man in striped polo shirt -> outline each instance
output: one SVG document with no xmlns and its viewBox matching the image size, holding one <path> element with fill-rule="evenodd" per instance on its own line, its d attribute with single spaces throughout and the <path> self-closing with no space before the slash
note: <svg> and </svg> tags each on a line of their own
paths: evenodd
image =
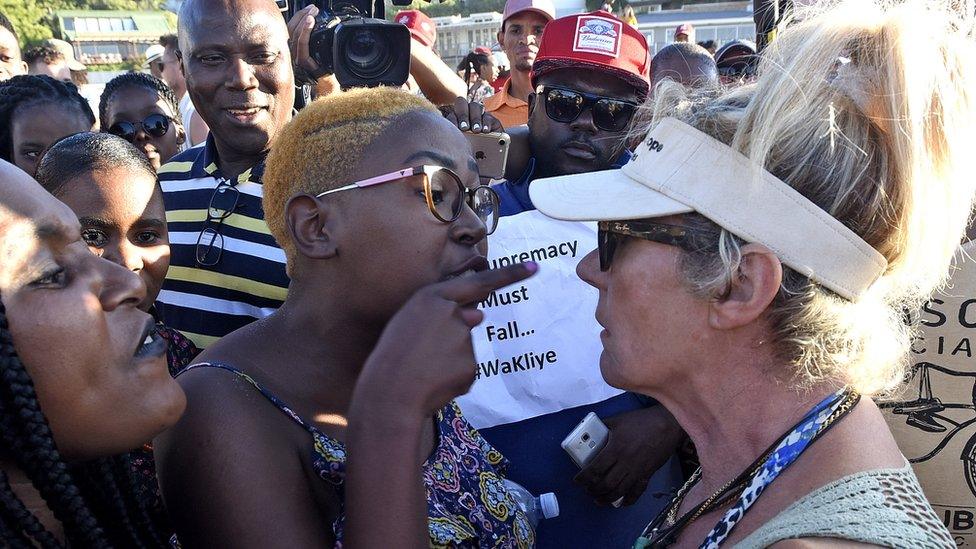
<svg viewBox="0 0 976 549">
<path fill-rule="evenodd" d="M 262 176 L 267 152 L 277 132 L 289 121 L 294 101 L 294 83 L 286 24 L 272 0 L 186 0 L 179 13 L 179 55 L 191 99 L 211 131 L 205 143 L 176 156 L 159 171 L 166 206 L 172 256 L 168 274 L 158 298 L 157 308 L 166 324 L 182 332 L 203 349 L 225 334 L 273 312 L 285 299 L 288 284 L 284 254 L 271 235 L 264 221 Z"/>
</svg>

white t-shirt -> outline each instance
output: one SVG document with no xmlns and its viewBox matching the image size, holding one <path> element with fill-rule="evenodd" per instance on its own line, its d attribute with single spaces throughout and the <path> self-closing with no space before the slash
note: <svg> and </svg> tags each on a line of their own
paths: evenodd
<svg viewBox="0 0 976 549">
<path fill-rule="evenodd" d="M 186 132 L 187 138 L 184 144 L 185 149 L 197 144 L 190 142 L 190 123 L 191 119 L 195 114 L 195 107 L 190 98 L 189 93 L 185 93 L 179 102 L 179 109 L 184 128 Z"/>
</svg>

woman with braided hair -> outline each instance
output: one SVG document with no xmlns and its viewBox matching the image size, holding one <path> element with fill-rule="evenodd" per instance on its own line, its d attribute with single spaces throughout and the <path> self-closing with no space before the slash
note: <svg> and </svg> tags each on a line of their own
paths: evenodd
<svg viewBox="0 0 976 549">
<path fill-rule="evenodd" d="M 20 171 L 0 161 L 0 279 L 0 538 L 6 547 L 164 547 L 167 540 L 136 495 L 126 457 L 114 457 L 140 445 L 177 421 L 185 405 L 185 396 L 166 370 L 166 341 L 151 335 L 154 321 L 137 307 L 145 298 L 146 286 L 136 274 L 90 253 L 81 238 L 77 216 Z"/>
<path fill-rule="evenodd" d="M 145 73 L 125 73 L 109 81 L 101 95 L 99 106 L 99 117 L 103 131 L 121 137 L 136 146 L 147 158 L 155 170 L 179 152 L 186 141 L 186 134 L 179 109 L 179 102 L 173 90 L 161 80 Z"/>
<path fill-rule="evenodd" d="M 458 69 L 464 73 L 464 79 L 469 85 L 467 100 L 475 102 L 482 102 L 495 93 L 491 84 L 498 76 L 498 70 L 491 52 L 487 48 L 479 47 L 469 53 L 460 63 Z"/>
<path fill-rule="evenodd" d="M 66 136 L 92 129 L 97 123 L 90 107 L 74 84 L 39 75 L 26 75 L 15 77 L 0 83 L 0 158 L 16 165 L 32 176 L 40 157 L 50 145 Z"/>
</svg>

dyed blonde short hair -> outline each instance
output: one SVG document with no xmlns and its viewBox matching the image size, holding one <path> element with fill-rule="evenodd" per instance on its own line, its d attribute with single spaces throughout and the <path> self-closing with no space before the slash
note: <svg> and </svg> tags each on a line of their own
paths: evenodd
<svg viewBox="0 0 976 549">
<path fill-rule="evenodd" d="M 866 297 L 850 303 L 785 266 L 782 288 L 767 312 L 775 350 L 793 368 L 792 377 L 800 387 L 828 381 L 850 386 L 866 394 L 882 393 L 896 386 L 904 377 L 912 331 L 904 322 L 904 311 L 916 309 L 947 277 L 950 260 L 958 247 L 971 214 L 976 181 L 976 51 L 972 38 L 972 10 L 953 0 L 854 0 L 797 8 L 797 23 L 781 33 L 762 57 L 756 83 L 722 92 L 689 92 L 671 82 L 663 82 L 643 111 L 633 133 L 640 137 L 662 117 L 677 117 L 754 160 L 853 230 L 886 257 L 890 267 Z M 681 264 L 693 291 L 706 298 L 721 297 L 736 275 L 743 241 L 699 215 L 688 215 L 689 224 L 712 231 L 718 248 L 685 255 Z"/>
<path fill-rule="evenodd" d="M 289 266 L 294 262 L 295 250 L 285 225 L 284 212 L 287 203 L 295 195 L 304 193 L 315 195 L 349 183 L 349 175 L 363 160 L 363 153 L 369 145 L 402 115 L 412 112 L 439 112 L 429 101 L 396 88 L 379 87 L 375 88 L 360 88 L 333 94 L 315 101 L 307 106 L 284 127 L 274 142 L 267 161 L 263 182 L 263 207 L 266 221 L 274 238 L 285 251 Z"/>
</svg>

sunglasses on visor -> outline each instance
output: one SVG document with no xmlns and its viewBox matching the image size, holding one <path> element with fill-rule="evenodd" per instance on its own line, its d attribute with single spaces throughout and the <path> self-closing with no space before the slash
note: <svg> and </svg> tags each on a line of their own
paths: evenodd
<svg viewBox="0 0 976 549">
<path fill-rule="evenodd" d="M 632 102 L 590 94 L 570 89 L 550 86 L 539 86 L 536 91 L 543 99 L 547 116 L 554 121 L 564 123 L 570 123 L 577 119 L 586 108 L 590 108 L 593 122 L 596 127 L 605 131 L 617 132 L 625 129 L 630 121 L 638 105 Z"/>
</svg>

